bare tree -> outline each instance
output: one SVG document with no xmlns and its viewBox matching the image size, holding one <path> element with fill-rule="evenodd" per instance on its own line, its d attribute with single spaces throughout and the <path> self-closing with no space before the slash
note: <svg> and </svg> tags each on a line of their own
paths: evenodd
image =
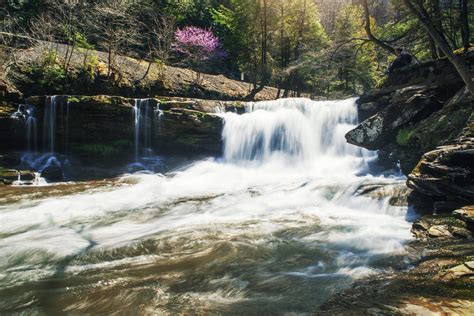
<svg viewBox="0 0 474 316">
<path fill-rule="evenodd" d="M 153 16 L 150 20 L 150 24 L 147 25 L 148 32 L 146 36 L 147 50 L 147 58 L 149 63 L 146 72 L 140 80 L 144 80 L 148 75 L 153 63 L 159 62 L 162 67 L 167 63 L 169 57 L 175 29 L 175 19 L 171 16 L 152 14 Z"/>
<path fill-rule="evenodd" d="M 367 35 L 370 40 L 377 45 L 386 51 L 391 54 L 395 54 L 395 49 L 383 41 L 374 36 L 371 29 L 371 25 L 369 8 L 367 0 L 362 0 L 362 3 L 364 11 L 365 24 L 364 27 Z"/>
<path fill-rule="evenodd" d="M 421 2 L 417 6 L 410 0 L 403 0 L 405 4 L 412 14 L 416 16 L 434 42 L 453 65 L 462 79 L 465 83 L 467 88 L 472 96 L 474 97 L 474 82 L 471 74 L 469 69 L 466 64 L 460 56 L 454 54 L 449 44 L 445 38 L 435 26 L 432 20 L 428 15 L 426 10 Z"/>
<path fill-rule="evenodd" d="M 462 41 L 464 49 L 467 53 L 470 47 L 470 31 L 469 22 L 468 5 L 468 1 L 466 0 L 460 0 L 460 13 L 461 33 Z"/>
<path fill-rule="evenodd" d="M 111 77 L 113 73 L 117 71 L 116 62 L 117 55 L 128 52 L 129 47 L 136 44 L 138 35 L 137 27 L 138 23 L 133 16 L 127 14 L 130 5 L 127 1 L 115 0 L 108 0 L 102 2 L 97 6 L 95 11 L 97 16 L 90 19 L 98 35 L 98 41 L 104 48 L 107 52 L 107 62 L 108 66 L 107 73 L 107 79 Z"/>
</svg>

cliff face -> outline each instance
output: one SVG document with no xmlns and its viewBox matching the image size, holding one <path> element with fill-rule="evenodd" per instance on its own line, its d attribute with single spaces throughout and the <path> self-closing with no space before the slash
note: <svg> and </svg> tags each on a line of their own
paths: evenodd
<svg viewBox="0 0 474 316">
<path fill-rule="evenodd" d="M 346 139 L 350 143 L 373 150 L 379 150 L 379 156 L 389 163 L 399 162 L 402 170 L 408 177 L 408 186 L 424 196 L 428 196 L 439 209 L 453 209 L 474 200 L 474 155 L 474 103 L 454 69 L 446 59 L 413 66 L 394 73 L 386 82 L 381 89 L 365 95 L 359 99 L 359 109 L 360 117 L 365 120 L 357 127 L 346 134 Z M 464 56 L 469 64 L 474 64 L 474 51 Z"/>
<path fill-rule="evenodd" d="M 35 96 L 27 98 L 25 106 L 33 106 L 35 110 L 35 119 L 37 123 L 37 145 L 41 148 L 50 140 L 51 119 L 54 125 L 53 136 L 55 140 L 54 150 L 58 152 L 76 154 L 80 156 L 114 156 L 118 154 L 129 155 L 134 154 L 134 147 L 138 136 L 138 142 L 157 151 L 196 153 L 218 153 L 221 149 L 221 141 L 222 119 L 215 114 L 219 109 L 236 110 L 244 107 L 240 102 L 229 102 L 176 98 L 164 98 L 132 99 L 123 97 L 99 95 L 95 96 L 68 96 L 60 95 L 55 97 L 53 106 L 51 97 Z M 3 138 L 9 138 L 21 146 L 25 147 L 25 133 L 27 129 L 24 117 L 18 114 L 19 118 L 10 117 L 10 121 L 17 122 L 19 133 L 13 135 L 11 129 L 5 134 L 0 133 Z M 54 117 L 49 114 L 54 106 Z M 137 124 L 137 115 L 141 117 Z"/>
</svg>

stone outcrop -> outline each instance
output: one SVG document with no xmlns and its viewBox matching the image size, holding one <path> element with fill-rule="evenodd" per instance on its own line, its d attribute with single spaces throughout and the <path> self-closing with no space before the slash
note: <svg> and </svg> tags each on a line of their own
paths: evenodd
<svg viewBox="0 0 474 316">
<path fill-rule="evenodd" d="M 373 150 L 379 150 L 379 156 L 390 160 L 392 164 L 399 161 L 402 171 L 408 175 L 415 166 L 423 154 L 434 149 L 439 146 L 453 144 L 461 132 L 472 120 L 473 104 L 459 77 L 454 69 L 446 59 L 421 64 L 396 72 L 388 78 L 381 88 L 361 96 L 358 101 L 359 118 L 364 121 L 356 128 L 346 134 L 346 140 L 350 143 Z M 464 56 L 469 62 L 474 62 L 474 51 Z"/>
<path fill-rule="evenodd" d="M 56 96 L 57 107 L 56 128 L 57 151 L 89 156 L 114 156 L 118 154 L 129 155 L 133 153 L 135 136 L 134 113 L 135 100 L 117 96 Z M 151 138 L 150 145 L 158 151 L 196 153 L 218 153 L 222 146 L 221 141 L 222 119 L 215 113 L 225 110 L 234 109 L 238 111 L 244 109 L 244 104 L 239 102 L 227 102 L 166 97 L 161 99 L 157 98 L 147 99 L 145 106 L 150 108 L 149 112 L 156 116 L 155 126 L 150 127 Z M 43 131 L 45 107 L 48 107 L 45 96 L 28 98 L 28 103 L 36 107 L 37 111 L 38 130 Z M 42 131 L 39 136 L 41 144 Z M 151 121 L 144 124 L 152 124 Z M 157 111 L 160 111 L 159 118 Z"/>
<path fill-rule="evenodd" d="M 413 171 L 409 174 L 407 184 L 409 187 L 419 192 L 436 200 L 435 206 L 435 210 L 440 211 L 460 207 L 470 202 L 474 201 L 474 142 L 454 145 L 444 146 L 425 154 Z"/>
<path fill-rule="evenodd" d="M 468 204 L 474 200 L 474 102 L 454 69 L 445 59 L 413 66 L 397 72 L 389 77 L 382 88 L 362 96 L 358 101 L 359 116 L 366 119 L 358 126 L 346 134 L 346 138 L 349 143 L 372 150 L 378 150 L 380 159 L 388 166 L 398 163 L 403 173 L 408 176 L 407 186 L 414 190 L 409 199 L 421 211 L 450 211 Z M 474 50 L 464 56 L 469 63 L 474 62 Z M 438 230 L 432 229 L 434 235 Z"/>
<path fill-rule="evenodd" d="M 346 139 L 349 143 L 372 150 L 378 149 L 384 146 L 389 139 L 393 138 L 402 127 L 419 122 L 442 107 L 438 99 L 439 90 L 425 86 L 410 86 L 394 93 L 390 100 L 391 104 L 373 116 L 367 119 L 346 135 Z"/>
<path fill-rule="evenodd" d="M 449 215 L 426 215 L 416 220 L 412 227 L 412 233 L 419 239 L 427 239 L 431 238 L 438 239 L 454 238 L 463 239 L 471 239 L 473 235 L 473 231 L 467 223 L 461 219 L 455 218 Z"/>
<path fill-rule="evenodd" d="M 473 231 L 474 231 L 474 205 L 468 205 L 454 211 L 453 212 L 453 216 L 456 218 L 461 220 L 465 222 L 468 227 Z"/>
</svg>

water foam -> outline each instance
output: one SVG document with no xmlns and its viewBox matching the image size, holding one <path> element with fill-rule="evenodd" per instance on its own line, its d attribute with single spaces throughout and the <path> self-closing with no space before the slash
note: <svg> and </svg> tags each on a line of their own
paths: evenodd
<svg viewBox="0 0 474 316">
<path fill-rule="evenodd" d="M 301 99 L 249 104 L 247 113 L 240 116 L 230 113 L 221 114 L 225 122 L 223 137 L 225 145 L 223 159 L 204 160 L 167 175 L 140 174 L 127 176 L 137 182 L 122 187 L 38 201 L 28 201 L 0 207 L 0 267 L 11 270 L 13 262 L 19 262 L 30 269 L 41 269 L 45 262 L 54 263 L 73 255 L 76 259 L 68 271 L 82 271 L 110 265 L 118 269 L 139 266 L 140 257 L 156 252 L 155 262 L 176 267 L 177 275 L 186 275 L 179 267 L 195 260 L 210 280 L 227 280 L 215 271 L 216 261 L 223 265 L 243 261 L 245 270 L 234 275 L 226 286 L 233 288 L 232 284 L 245 283 L 276 286 L 281 282 L 303 287 L 310 284 L 313 291 L 317 283 L 301 283 L 300 278 L 315 279 L 348 277 L 354 279 L 381 271 L 376 259 L 403 253 L 403 245 L 410 237 L 405 207 L 390 206 L 386 199 L 376 200 L 355 194 L 360 185 L 373 181 L 393 184 L 395 180 L 369 175 L 367 165 L 376 155 L 344 143 L 343 134 L 357 123 L 355 100 L 317 102 Z M 234 289 L 238 295 L 228 298 L 234 304 L 242 298 L 261 295 L 250 287 Z M 207 292 L 192 292 L 203 300 L 222 290 L 210 285 Z M 304 258 L 291 264 L 278 263 L 288 255 Z M 0 277 L 0 282 L 12 282 L 10 277 Z M 153 265 L 148 256 L 144 266 Z M 43 255 L 23 256 L 38 251 Z M 305 254 L 311 254 L 309 261 Z"/>
</svg>

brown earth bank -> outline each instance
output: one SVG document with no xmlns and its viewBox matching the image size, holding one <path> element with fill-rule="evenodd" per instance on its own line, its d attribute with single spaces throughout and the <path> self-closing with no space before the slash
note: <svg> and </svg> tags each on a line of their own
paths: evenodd
<svg viewBox="0 0 474 316">
<path fill-rule="evenodd" d="M 78 95 L 115 95 L 129 97 L 182 96 L 202 99 L 225 100 L 249 100 L 253 87 L 251 83 L 230 79 L 222 75 L 216 75 L 199 73 L 189 69 L 170 66 L 120 55 L 115 56 L 114 66 L 109 69 L 108 64 L 108 54 L 104 52 L 74 48 L 70 46 L 61 44 L 41 41 L 5 33 L 0 33 L 0 37 L 7 37 L 11 47 L 0 48 L 0 56 L 4 50 L 13 51 L 11 62 L 7 64 L 8 79 L 18 87 L 26 96 L 39 95 L 71 94 Z M 253 101 L 272 100 L 278 98 L 284 92 L 272 87 L 265 87 L 252 98 Z M 66 64 L 67 73 L 65 77 L 46 76 L 44 72 L 38 69 L 47 62 L 51 69 L 55 69 L 57 64 L 62 69 Z M 288 95 L 295 95 L 295 92 L 289 91 Z"/>
</svg>

